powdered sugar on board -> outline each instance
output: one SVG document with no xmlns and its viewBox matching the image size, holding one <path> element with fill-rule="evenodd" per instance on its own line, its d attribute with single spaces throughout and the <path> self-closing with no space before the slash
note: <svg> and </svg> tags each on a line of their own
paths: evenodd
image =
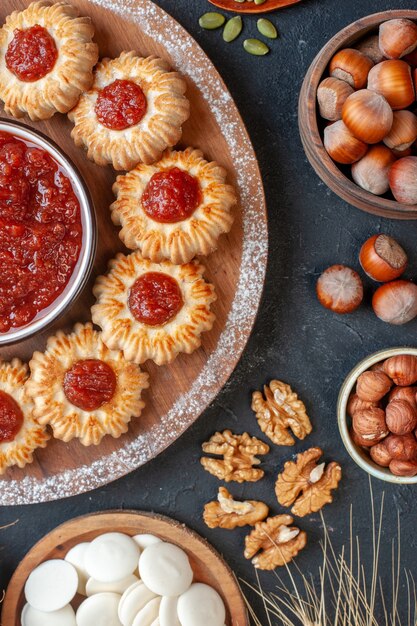
<svg viewBox="0 0 417 626">
<path fill-rule="evenodd" d="M 122 17 L 138 24 L 139 28 L 165 47 L 173 60 L 176 68 L 194 82 L 210 106 L 212 112 L 226 140 L 235 166 L 241 203 L 244 235 L 239 279 L 230 312 L 215 349 L 189 390 L 177 399 L 169 411 L 149 430 L 116 451 L 89 464 L 39 479 L 27 475 L 21 481 L 0 482 L 0 505 L 15 505 L 47 501 L 74 495 L 74 483 L 79 493 L 95 489 L 134 470 L 170 445 L 190 424 L 190 414 L 195 419 L 213 399 L 220 380 L 224 384 L 232 372 L 235 362 L 242 352 L 246 341 L 242 342 L 242 336 L 247 339 L 255 319 L 262 292 L 267 260 L 267 230 L 265 218 L 265 200 L 256 158 L 250 141 L 244 130 L 236 107 L 220 76 L 215 71 L 209 74 L 206 69 L 210 61 L 187 32 L 167 14 L 149 0 L 92 0 L 92 3 L 117 13 Z M 253 185 L 247 184 L 251 178 Z"/>
</svg>

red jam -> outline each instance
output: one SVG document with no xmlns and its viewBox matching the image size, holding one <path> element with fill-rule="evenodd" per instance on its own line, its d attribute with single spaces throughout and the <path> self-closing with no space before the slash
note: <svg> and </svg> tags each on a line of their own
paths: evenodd
<svg viewBox="0 0 417 626">
<path fill-rule="evenodd" d="M 117 383 L 115 374 L 112 368 L 106 363 L 97 359 L 89 359 L 76 362 L 71 369 L 66 372 L 63 385 L 65 394 L 68 400 L 74 405 L 85 411 L 93 411 L 110 401 L 114 395 Z"/>
<path fill-rule="evenodd" d="M 198 180 L 193 176 L 178 168 L 174 167 L 165 171 L 156 173 L 153 175 L 146 187 L 142 197 L 142 205 L 145 212 L 150 218 L 158 222 L 165 223 L 173 223 L 181 221 L 191 216 L 201 202 L 201 192 Z"/>
<path fill-rule="evenodd" d="M 152 326 L 162 325 L 174 318 L 181 309 L 183 305 L 183 300 L 181 291 L 177 281 L 170 276 L 166 274 L 158 272 L 149 272 L 139 277 L 131 287 L 129 297 L 129 306 L 132 313 L 136 320 L 144 324 Z"/>
<path fill-rule="evenodd" d="M 59 165 L 47 152 L 8 133 L 0 131 L 0 332 L 7 332 L 10 328 L 23 326 L 29 322 L 42 310 L 51 304 L 64 289 L 68 282 L 78 259 L 82 243 L 82 231 L 80 206 L 69 179 L 61 170 Z"/>
<path fill-rule="evenodd" d="M 22 427 L 24 419 L 22 411 L 17 403 L 12 396 L 0 389 L 0 443 L 12 442 Z"/>
<path fill-rule="evenodd" d="M 21 30 L 17 28 L 14 32 L 14 36 L 7 49 L 5 59 L 7 68 L 20 80 L 26 82 L 33 82 L 42 78 L 52 70 L 58 57 L 58 51 L 54 40 L 47 30 L 38 24 L 27 29 Z"/>
<path fill-rule="evenodd" d="M 146 97 L 139 85 L 129 80 L 116 80 L 101 90 L 98 95 L 95 107 L 95 111 L 98 119 L 104 126 L 112 130 L 123 130 L 139 123 L 145 114 L 147 109 L 147 102 Z"/>
</svg>

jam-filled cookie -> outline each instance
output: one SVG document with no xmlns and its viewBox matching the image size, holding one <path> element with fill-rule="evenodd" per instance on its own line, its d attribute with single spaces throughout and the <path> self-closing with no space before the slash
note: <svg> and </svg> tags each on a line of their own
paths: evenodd
<svg viewBox="0 0 417 626">
<path fill-rule="evenodd" d="M 6 112 L 16 117 L 20 117 L 27 113 L 32 120 L 48 119 L 56 112 L 66 113 L 75 106 L 82 92 L 90 88 L 93 80 L 92 70 L 98 59 L 98 47 L 92 40 L 94 29 L 89 17 L 79 17 L 77 9 L 66 2 L 53 3 L 46 0 L 31 3 L 28 8 L 22 11 L 15 11 L 6 18 L 6 22 L 0 30 L 0 97 L 4 102 Z"/>
<path fill-rule="evenodd" d="M 127 431 L 131 418 L 140 416 L 144 403 L 141 398 L 142 391 L 148 387 L 148 375 L 142 372 L 136 364 L 127 362 L 121 351 L 109 349 L 103 342 L 101 334 L 94 330 L 91 323 L 76 325 L 72 334 L 66 335 L 61 331 L 49 338 L 45 352 L 35 352 L 30 363 L 31 377 L 27 384 L 27 389 L 35 405 L 35 415 L 40 424 L 48 424 L 52 427 L 54 436 L 67 442 L 75 437 L 84 445 L 98 444 L 106 433 L 116 438 Z"/>
<path fill-rule="evenodd" d="M 112 217 L 115 224 L 121 224 L 120 238 L 129 249 L 141 249 L 142 256 L 156 262 L 167 259 L 176 264 L 187 263 L 196 255 L 207 255 L 215 249 L 220 235 L 229 231 L 233 222 L 231 210 L 236 201 L 236 197 L 233 188 L 225 182 L 226 178 L 226 171 L 215 162 L 209 162 L 204 159 L 201 151 L 189 148 L 183 151 L 166 151 L 160 161 L 152 165 L 139 164 L 127 174 L 118 177 L 113 187 L 117 200 L 111 205 Z"/>
<path fill-rule="evenodd" d="M 88 157 L 99 165 L 112 164 L 116 170 L 129 170 L 139 162 L 151 163 L 157 160 L 165 148 L 175 145 L 181 137 L 183 123 L 189 118 L 189 102 L 185 96 L 186 84 L 177 72 L 170 71 L 169 65 L 163 60 L 153 56 L 146 58 L 139 57 L 133 52 L 122 52 L 117 59 L 104 59 L 96 66 L 94 83 L 91 89 L 81 97 L 77 106 L 68 115 L 75 125 L 71 133 L 76 145 L 86 148 Z"/>
<path fill-rule="evenodd" d="M 120 254 L 110 262 L 110 270 L 108 274 L 97 279 L 93 292 L 98 301 L 92 308 L 92 320 L 102 328 L 103 341 L 112 348 L 122 350 L 126 358 L 140 364 L 150 358 L 159 365 L 170 362 L 181 352 L 190 353 L 200 346 L 202 332 L 210 330 L 216 317 L 210 310 L 210 305 L 216 298 L 214 287 L 202 278 L 204 267 L 196 262 L 183 265 L 174 265 L 169 262 L 154 263 L 143 259 L 138 251 L 128 256 Z"/>
<path fill-rule="evenodd" d="M 34 418 L 34 408 L 33 401 L 26 395 L 26 382 L 28 378 L 28 367 L 16 358 L 9 362 L 0 362 L 0 475 L 5 473 L 7 468 L 15 465 L 22 468 L 33 460 L 33 453 L 36 448 L 42 448 L 46 446 L 49 437 L 44 426 L 40 425 Z"/>
</svg>

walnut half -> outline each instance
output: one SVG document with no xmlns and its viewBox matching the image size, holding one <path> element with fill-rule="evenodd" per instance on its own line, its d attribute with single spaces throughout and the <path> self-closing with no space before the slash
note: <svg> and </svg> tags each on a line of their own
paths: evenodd
<svg viewBox="0 0 417 626">
<path fill-rule="evenodd" d="M 254 482 L 263 477 L 264 471 L 258 468 L 254 468 L 253 465 L 257 465 L 261 462 L 256 455 L 263 455 L 269 453 L 269 446 L 260 440 L 245 433 L 241 435 L 235 435 L 229 430 L 225 430 L 223 433 L 217 432 L 212 436 L 208 442 L 203 443 L 202 448 L 203 452 L 223 456 L 223 460 L 207 457 L 201 457 L 201 463 L 207 471 L 218 478 L 227 482 L 234 481 L 241 483 L 247 481 Z"/>
<path fill-rule="evenodd" d="M 320 510 L 326 504 L 332 502 L 332 490 L 336 489 L 342 476 L 341 466 L 335 462 L 331 462 L 326 467 L 325 463 L 317 464 L 318 459 L 322 456 L 323 452 L 320 448 L 312 448 L 297 455 L 296 461 L 289 461 L 285 463 L 284 470 L 278 477 L 275 488 L 278 501 L 282 506 L 293 506 L 291 510 L 293 514 L 301 517 Z"/>
<path fill-rule="evenodd" d="M 295 445 L 295 438 L 290 434 L 290 429 L 298 439 L 304 439 L 313 429 L 304 404 L 287 384 L 277 380 L 272 380 L 269 386 L 264 386 L 264 398 L 261 391 L 254 392 L 252 396 L 252 408 L 255 412 L 261 430 L 277 445 Z"/>
<path fill-rule="evenodd" d="M 208 527 L 213 528 L 219 527 L 225 529 L 233 529 L 237 527 L 242 527 L 246 525 L 252 525 L 266 518 L 269 512 L 268 506 L 261 502 L 252 500 L 242 502 L 234 500 L 232 496 L 225 487 L 219 487 L 218 501 L 212 501 L 205 505 L 203 517 L 205 522 Z"/>
<path fill-rule="evenodd" d="M 284 514 L 269 518 L 265 521 L 257 523 L 252 531 L 245 539 L 245 547 L 244 556 L 248 559 L 252 559 L 252 563 L 256 568 L 264 570 L 271 570 L 288 563 L 305 547 L 307 540 L 307 536 L 305 532 L 296 527 L 292 526 L 293 518 L 289 515 Z"/>
</svg>

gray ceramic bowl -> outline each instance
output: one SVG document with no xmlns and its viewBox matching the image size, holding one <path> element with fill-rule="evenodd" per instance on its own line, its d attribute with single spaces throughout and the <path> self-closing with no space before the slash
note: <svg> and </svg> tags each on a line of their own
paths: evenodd
<svg viewBox="0 0 417 626">
<path fill-rule="evenodd" d="M 14 328 L 5 333 L 0 333 L 0 347 L 23 340 L 45 329 L 66 311 L 75 301 L 83 289 L 89 277 L 94 262 L 97 240 L 96 222 L 93 204 L 89 193 L 80 173 L 73 163 L 53 141 L 43 134 L 21 123 L 0 118 L 0 130 L 8 132 L 25 141 L 29 141 L 45 150 L 57 161 L 71 181 L 80 204 L 83 233 L 82 247 L 79 258 L 66 288 L 50 306 L 39 312 L 37 316 L 28 324 L 18 328 Z"/>
<path fill-rule="evenodd" d="M 417 348 L 403 347 L 398 347 L 382 350 L 370 355 L 358 363 L 351 371 L 346 378 L 340 390 L 338 401 L 337 410 L 339 430 L 344 444 L 352 459 L 364 470 L 372 476 L 387 482 L 399 484 L 417 484 L 417 476 L 409 477 L 395 476 L 388 469 L 375 464 L 367 453 L 353 442 L 349 434 L 350 420 L 346 410 L 349 397 L 356 383 L 358 376 L 373 365 L 390 357 L 406 354 L 417 356 Z"/>
</svg>

